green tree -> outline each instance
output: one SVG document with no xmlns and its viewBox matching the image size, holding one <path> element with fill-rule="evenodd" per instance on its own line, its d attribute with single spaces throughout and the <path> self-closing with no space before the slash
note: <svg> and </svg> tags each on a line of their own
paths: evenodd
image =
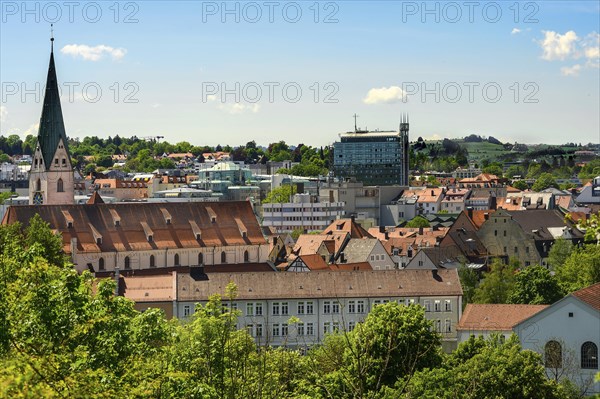
<svg viewBox="0 0 600 399">
<path fill-rule="evenodd" d="M 429 227 L 430 225 L 429 221 L 425 218 L 421 216 L 417 216 L 408 222 L 407 221 L 406 227 L 411 228 L 422 228 Z"/>
<path fill-rule="evenodd" d="M 463 309 L 469 303 L 473 303 L 473 298 L 479 281 L 479 277 L 477 272 L 463 264 L 459 267 L 458 272 L 462 288 L 463 288 Z"/>
<path fill-rule="evenodd" d="M 566 260 L 570 255 L 573 250 L 573 244 L 568 240 L 561 238 L 556 239 L 549 252 L 547 263 L 552 270 L 555 270 L 563 266 Z"/>
<path fill-rule="evenodd" d="M 518 189 L 522 191 L 529 189 L 529 187 L 527 183 L 523 180 L 517 180 L 519 181 L 515 181 L 512 185 L 513 187 Z"/>
<path fill-rule="evenodd" d="M 503 172 L 502 165 L 498 163 L 494 163 L 490 164 L 482 169 L 482 173 L 487 173 L 495 175 L 500 178 L 503 176 Z"/>
<path fill-rule="evenodd" d="M 510 293 L 507 303 L 520 304 L 551 304 L 561 299 L 564 295 L 556 277 L 551 274 L 549 270 L 542 266 L 538 265 L 529 267 L 516 273 L 514 286 Z"/>
<path fill-rule="evenodd" d="M 532 190 L 538 192 L 551 187 L 558 188 L 558 185 L 555 180 L 554 177 L 551 173 L 542 173 L 536 180 L 532 187 Z"/>
<path fill-rule="evenodd" d="M 297 193 L 297 189 L 295 185 L 282 185 L 271 190 L 267 195 L 263 203 L 285 203 L 290 202 L 291 196 Z"/>
<path fill-rule="evenodd" d="M 487 340 L 473 337 L 461 344 L 457 350 L 446 358 L 443 367 L 424 370 L 415 374 L 408 382 L 407 387 L 400 392 L 390 392 L 386 398 L 399 397 L 403 393 L 406 399 L 417 398 L 469 399 L 490 398 L 567 399 L 564 389 L 554 381 L 549 380 L 546 376 L 540 355 L 531 351 L 522 350 L 517 337 L 513 335 L 505 343 L 496 335 Z"/>
<path fill-rule="evenodd" d="M 495 304 L 502 304 L 506 303 L 514 286 L 515 278 L 515 273 L 518 266 L 518 261 L 512 260 L 507 264 L 503 263 L 500 259 L 496 258 L 490 265 L 490 269 L 485 275 L 479 286 L 475 291 L 473 299 L 474 303 Z"/>
<path fill-rule="evenodd" d="M 565 294 L 567 294 L 594 284 L 600 281 L 600 246 L 595 244 L 588 244 L 580 248 L 574 249 L 565 261 L 563 265 L 555 268 L 555 274 Z"/>
</svg>

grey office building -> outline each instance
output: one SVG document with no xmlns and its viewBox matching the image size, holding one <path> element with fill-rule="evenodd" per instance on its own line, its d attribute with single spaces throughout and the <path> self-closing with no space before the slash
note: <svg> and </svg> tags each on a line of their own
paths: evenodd
<svg viewBox="0 0 600 399">
<path fill-rule="evenodd" d="M 409 127 L 408 118 L 403 117 L 401 122 L 399 131 L 364 131 L 356 129 L 352 132 L 345 133 L 340 135 L 340 141 L 334 143 L 334 157 L 333 168 L 335 176 L 343 179 L 353 177 L 367 185 L 396 185 L 409 186 L 409 163 L 408 148 L 409 144 L 408 135 Z"/>
</svg>

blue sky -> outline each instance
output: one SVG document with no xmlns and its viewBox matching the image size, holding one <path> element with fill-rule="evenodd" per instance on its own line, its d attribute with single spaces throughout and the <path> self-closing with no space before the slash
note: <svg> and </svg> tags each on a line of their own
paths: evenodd
<svg viewBox="0 0 600 399">
<path fill-rule="evenodd" d="M 49 57 L 50 22 L 54 22 L 55 56 L 67 131 L 70 136 L 164 136 L 169 142 L 187 141 L 199 145 L 239 145 L 251 140 L 263 145 L 280 140 L 317 146 L 332 144 L 339 133 L 353 129 L 353 113 L 359 114 L 358 125 L 372 129 L 397 129 L 401 113 L 410 113 L 410 138 L 461 137 L 469 134 L 490 135 L 504 141 L 529 143 L 600 142 L 600 79 L 599 58 L 600 6 L 598 1 L 488 2 L 339 1 L 175 2 L 148 1 L 132 2 L 27 2 L 1 0 L 0 43 L 1 135 L 36 133 Z"/>
</svg>

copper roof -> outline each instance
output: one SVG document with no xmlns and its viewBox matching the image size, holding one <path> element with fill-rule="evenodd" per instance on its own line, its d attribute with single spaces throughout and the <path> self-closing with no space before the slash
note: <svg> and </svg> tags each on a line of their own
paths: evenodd
<svg viewBox="0 0 600 399">
<path fill-rule="evenodd" d="M 572 295 L 576 297 L 580 300 L 586 303 L 595 309 L 600 311 L 600 282 L 577 291 L 573 292 Z"/>
<path fill-rule="evenodd" d="M 532 316 L 546 308 L 549 305 L 533 305 L 511 304 L 467 304 L 462 316 L 456 327 L 457 330 L 500 330 L 509 331 L 520 322 Z"/>
<path fill-rule="evenodd" d="M 206 300 L 210 295 L 217 294 L 224 295 L 226 286 L 231 282 L 237 284 L 239 300 L 271 299 L 369 297 L 444 296 L 463 295 L 457 270 L 442 270 L 434 272 L 427 270 L 386 270 L 384 271 L 350 271 L 346 272 L 332 271 L 324 271 L 313 273 L 278 272 L 274 273 L 228 273 L 209 274 L 207 280 L 195 280 L 188 274 L 177 274 L 178 301 L 195 301 Z"/>
<path fill-rule="evenodd" d="M 192 248 L 216 246 L 267 244 L 249 202 L 245 201 L 204 203 L 200 202 L 178 203 L 134 203 L 74 205 L 11 206 L 5 214 L 2 224 L 10 224 L 20 221 L 25 228 L 31 217 L 38 214 L 49 224 L 50 228 L 62 233 L 64 250 L 70 252 L 71 239 L 76 237 L 79 251 L 90 252 L 130 251 L 175 248 Z M 236 218 L 243 219 L 247 231 L 244 237 L 240 231 Z M 201 230 L 201 238 L 195 234 L 189 221 L 194 221 Z M 94 238 L 94 232 L 90 225 L 103 237 L 100 243 Z M 209 215 L 208 207 L 218 217 L 214 223 Z M 163 209 L 172 217 L 170 221 L 165 220 Z M 72 219 L 72 227 L 68 226 L 66 214 Z M 148 231 L 152 233 L 152 240 L 147 237 Z M 144 230 L 142 222 L 149 227 Z"/>
</svg>

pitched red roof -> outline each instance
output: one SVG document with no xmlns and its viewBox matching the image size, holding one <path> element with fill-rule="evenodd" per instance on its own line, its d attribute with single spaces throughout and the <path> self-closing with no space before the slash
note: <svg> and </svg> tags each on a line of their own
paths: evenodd
<svg viewBox="0 0 600 399">
<path fill-rule="evenodd" d="M 510 304 L 468 304 L 465 309 L 461 318 L 456 328 L 458 330 L 502 330 L 509 331 L 520 322 L 536 314 L 546 308 L 549 305 L 532 305 Z"/>
<path fill-rule="evenodd" d="M 600 282 L 577 291 L 573 292 L 572 295 L 596 309 L 600 311 Z"/>
<path fill-rule="evenodd" d="M 352 219 L 348 218 L 336 220 L 332 223 L 324 230 L 322 234 L 332 234 L 338 232 L 345 232 L 350 234 L 351 238 L 373 238 L 368 232 Z"/>
<path fill-rule="evenodd" d="M 90 205 L 97 204 L 103 204 L 105 203 L 98 192 L 96 191 L 94 191 L 94 192 L 91 197 L 90 197 L 86 203 L 86 204 Z"/>
</svg>

